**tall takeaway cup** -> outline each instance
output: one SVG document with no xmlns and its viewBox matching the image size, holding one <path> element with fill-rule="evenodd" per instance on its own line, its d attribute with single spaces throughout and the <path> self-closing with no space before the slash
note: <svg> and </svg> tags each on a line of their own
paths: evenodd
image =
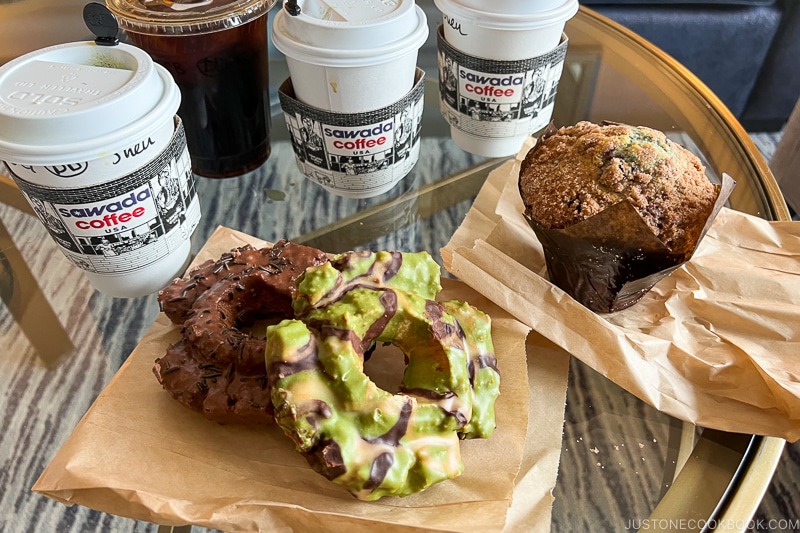
<svg viewBox="0 0 800 533">
<path fill-rule="evenodd" d="M 292 14 L 287 3 L 274 17 L 272 38 L 276 48 L 285 55 L 290 76 L 279 92 L 288 127 L 293 139 L 298 164 L 305 175 L 329 191 L 348 197 L 372 197 L 388 191 L 412 169 L 418 157 L 425 74 L 417 69 L 418 51 L 429 35 L 425 13 L 411 0 L 299 0 L 297 13 Z"/>
<path fill-rule="evenodd" d="M 145 52 L 130 45 L 100 46 L 93 42 L 79 42 L 50 47 L 27 54 L 0 67 L 0 158 L 56 243 L 67 258 L 84 271 L 92 285 L 105 294 L 120 297 L 136 297 L 156 292 L 182 273 L 190 257 L 191 237 L 201 215 L 190 164 L 183 125 L 177 115 L 181 94 L 168 72 L 153 62 Z"/>
<path fill-rule="evenodd" d="M 578 10 L 578 0 L 494 0 L 490 3 L 477 0 L 434 0 L 444 17 L 437 36 L 440 68 L 440 109 L 451 126 L 451 136 L 457 145 L 469 152 L 488 157 L 501 157 L 516 154 L 528 136 L 545 127 L 550 121 L 567 48 L 567 39 L 564 33 L 565 24 Z"/>
</svg>

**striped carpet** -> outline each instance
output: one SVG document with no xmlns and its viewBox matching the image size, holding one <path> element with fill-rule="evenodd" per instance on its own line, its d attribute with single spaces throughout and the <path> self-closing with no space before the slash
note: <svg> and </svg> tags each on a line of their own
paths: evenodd
<svg viewBox="0 0 800 533">
<path fill-rule="evenodd" d="M 64 329 L 70 332 L 75 349 L 58 360 L 38 357 L 5 306 L 0 307 L 0 524 L 0 532 L 157 532 L 155 525 L 118 517 L 77 506 L 68 507 L 32 493 L 31 486 L 100 391 L 104 388 L 159 312 L 153 297 L 125 300 L 103 298 L 86 289 L 85 280 L 51 245 L 38 220 L 0 204 L 0 217 L 20 248 L 32 273 L 39 278 L 46 269 L 63 269 L 64 277 L 42 287 Z M 280 194 L 314 197 L 306 180 L 286 181 L 291 173 L 280 165 L 294 165 L 292 157 L 278 146 L 273 157 L 280 163 L 271 177 L 231 180 L 212 206 L 207 198 L 203 210 L 210 215 L 214 209 L 228 209 L 249 194 L 263 194 L 276 212 L 266 216 L 254 208 L 255 203 L 242 205 L 227 215 L 232 227 L 269 239 L 279 230 L 286 236 L 297 236 L 315 229 L 307 213 L 317 214 L 322 220 L 352 214 L 368 207 L 358 202 L 308 202 L 303 218 L 279 212 L 289 203 Z M 552 531 L 622 531 L 629 518 L 642 519 L 661 489 L 662 482 L 628 470 L 627 475 L 615 476 L 601 494 L 586 494 L 581 478 L 563 478 L 557 487 Z M 581 393 L 588 381 L 597 381 L 591 372 L 573 371 L 569 404 L 578 407 L 568 410 L 570 433 L 565 435 L 562 461 L 584 461 L 592 468 L 602 459 L 581 449 L 590 433 L 611 442 L 624 431 L 620 421 L 608 416 L 602 422 L 581 422 L 584 405 Z M 756 515 L 756 519 L 799 519 L 800 446 L 787 446 L 781 465 Z M 463 202 L 435 216 L 413 222 L 392 241 L 371 241 L 366 248 L 438 248 L 455 229 L 469 206 Z M 648 445 L 626 450 L 626 461 L 663 457 L 662 420 L 643 408 L 642 418 L 654 417 L 652 427 L 646 422 L 634 440 Z M 426 143 L 418 178 L 447 175 L 453 157 L 441 143 Z M 593 383 L 592 388 L 607 386 L 608 413 L 630 408 L 627 398 L 611 385 Z M 768 160 L 780 135 L 753 133 L 751 137 Z M 201 244 L 214 228 L 202 225 L 197 241 Z M 136 317 L 122 325 L 115 316 Z M 285 220 L 285 226 L 276 229 L 274 220 Z M 79 328 L 74 317 L 83 315 Z M 608 460 L 609 475 L 615 466 Z"/>
</svg>

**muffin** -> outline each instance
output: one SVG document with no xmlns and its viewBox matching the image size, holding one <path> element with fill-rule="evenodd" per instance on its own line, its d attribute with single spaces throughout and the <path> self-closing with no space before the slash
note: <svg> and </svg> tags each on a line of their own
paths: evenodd
<svg viewBox="0 0 800 533">
<path fill-rule="evenodd" d="M 721 189 L 707 178 L 703 164 L 697 157 L 656 130 L 622 124 L 580 122 L 575 125 L 546 131 L 521 162 L 519 188 L 525 209 L 524 214 L 543 246 L 550 280 L 596 313 L 617 311 L 635 303 L 658 281 L 691 257 L 717 207 Z"/>
</svg>

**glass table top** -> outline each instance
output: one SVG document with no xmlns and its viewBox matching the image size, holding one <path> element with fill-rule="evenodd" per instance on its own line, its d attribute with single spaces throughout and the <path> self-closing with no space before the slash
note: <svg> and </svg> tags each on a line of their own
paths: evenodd
<svg viewBox="0 0 800 533">
<path fill-rule="evenodd" d="M 0 401 L 3 413 L 21 410 L 31 415 L 25 425 L 11 424 L 0 447 L 5 465 L 25 455 L 9 443 L 24 442 L 39 449 L 31 464 L 17 472 L 9 491 L 20 517 L 42 508 L 57 519 L 66 509 L 29 492 L 30 486 L 77 422 L 141 338 L 159 312 L 155 296 L 124 300 L 109 298 L 92 290 L 74 267 L 63 259 L 10 180 L 0 177 L 0 264 L 3 274 L 0 290 L 7 305 L 0 307 L 0 343 L 10 348 L 0 367 L 0 383 L 8 393 Z M 571 363 L 560 466 L 552 517 L 552 531 L 606 531 L 641 528 L 644 520 L 680 518 L 749 520 L 766 488 L 784 444 L 778 439 L 729 434 L 692 427 L 656 411 L 573 358 Z M 270 241 L 286 238 L 334 253 L 355 249 L 427 250 L 440 261 L 438 252 L 458 227 L 488 174 L 505 160 L 478 157 L 460 150 L 449 137 L 449 127 L 439 113 L 435 38 L 422 49 L 418 65 L 427 73 L 420 157 L 412 172 L 390 192 L 371 199 L 349 199 L 330 194 L 305 178 L 297 168 L 277 97 L 273 91 L 273 154 L 261 168 L 242 176 L 223 180 L 196 178 L 203 218 L 191 241 L 196 252 L 220 224 Z M 739 182 L 729 203 L 733 208 L 771 220 L 789 220 L 788 211 L 766 163 L 739 124 L 715 96 L 679 64 L 632 33 L 583 7 L 565 28 L 570 42 L 553 118 L 556 125 L 605 120 L 656 127 L 701 156 L 713 178 L 727 172 Z M 284 60 L 273 53 L 269 73 L 275 88 L 288 76 Z M 423 1 L 433 33 L 439 22 L 433 3 Z M 92 520 L 110 524 L 123 518 L 96 517 Z M 66 404 L 54 410 L 51 402 L 60 399 Z"/>
</svg>

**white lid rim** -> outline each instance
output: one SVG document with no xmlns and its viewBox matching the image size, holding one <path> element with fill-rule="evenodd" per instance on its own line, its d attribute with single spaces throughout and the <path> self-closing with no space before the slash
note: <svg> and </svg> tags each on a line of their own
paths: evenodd
<svg viewBox="0 0 800 533">
<path fill-rule="evenodd" d="M 65 112 L 39 115 L 27 115 L 25 106 L 18 107 L 4 98 L 4 103 L 8 103 L 8 108 L 0 111 L 0 144 L 17 147 L 26 153 L 32 147 L 43 145 L 51 147 L 58 146 L 42 139 L 53 138 L 54 131 L 71 145 L 76 146 L 113 134 L 122 125 L 139 122 L 144 113 L 150 112 L 158 106 L 172 80 L 160 74 L 150 56 L 139 48 L 123 43 L 110 47 L 99 46 L 93 41 L 80 41 L 47 47 L 21 56 L 0 69 L 0 88 L 5 96 L 7 91 L 17 90 L 10 83 L 11 77 L 26 73 L 27 68 L 43 61 L 58 64 L 95 66 L 88 62 L 98 58 L 104 61 L 121 61 L 122 65 L 118 65 L 113 70 L 127 76 L 100 98 L 76 106 L 60 108 Z M 52 83 L 50 78 L 38 79 L 34 76 L 32 81 Z"/>
<path fill-rule="evenodd" d="M 524 14 L 508 14 L 484 12 L 460 5 L 452 0 L 434 0 L 436 7 L 444 13 L 465 19 L 477 26 L 488 29 L 509 30 L 530 30 L 562 23 L 573 17 L 579 9 L 579 0 L 566 0 L 562 6 L 538 13 Z"/>
<path fill-rule="evenodd" d="M 358 21 L 338 20 L 323 19 L 308 15 L 305 11 L 301 11 L 299 15 L 292 16 L 303 24 L 310 26 L 315 26 L 322 29 L 346 30 L 350 30 L 362 27 L 379 26 L 383 24 L 389 23 L 401 17 L 409 15 L 408 11 L 418 7 L 414 1 L 401 1 L 399 7 L 400 8 L 376 18 L 362 20 Z M 285 10 L 281 9 L 279 13 L 276 13 L 275 18 L 280 13 L 286 14 Z"/>
<path fill-rule="evenodd" d="M 360 49 L 325 49 L 317 46 L 307 45 L 288 38 L 280 32 L 272 31 L 272 41 L 276 48 L 285 55 L 293 59 L 320 66 L 341 67 L 358 67 L 375 65 L 387 62 L 407 54 L 412 50 L 418 50 L 427 40 L 429 33 L 426 17 L 420 7 L 416 5 L 418 24 L 413 33 L 401 39 L 378 48 Z M 276 15 L 274 23 L 278 24 L 281 13 Z"/>
<path fill-rule="evenodd" d="M 57 145 L 35 145 L 10 142 L 0 139 L 0 159 L 16 163 L 42 166 L 80 162 L 98 159 L 100 152 L 111 153 L 118 147 L 122 147 L 133 138 L 139 137 L 143 134 L 156 130 L 167 115 L 171 119 L 177 112 L 181 98 L 180 92 L 169 73 L 158 64 L 153 64 L 164 84 L 164 93 L 157 105 L 139 119 L 118 129 L 89 141 L 83 141 Z"/>
</svg>

